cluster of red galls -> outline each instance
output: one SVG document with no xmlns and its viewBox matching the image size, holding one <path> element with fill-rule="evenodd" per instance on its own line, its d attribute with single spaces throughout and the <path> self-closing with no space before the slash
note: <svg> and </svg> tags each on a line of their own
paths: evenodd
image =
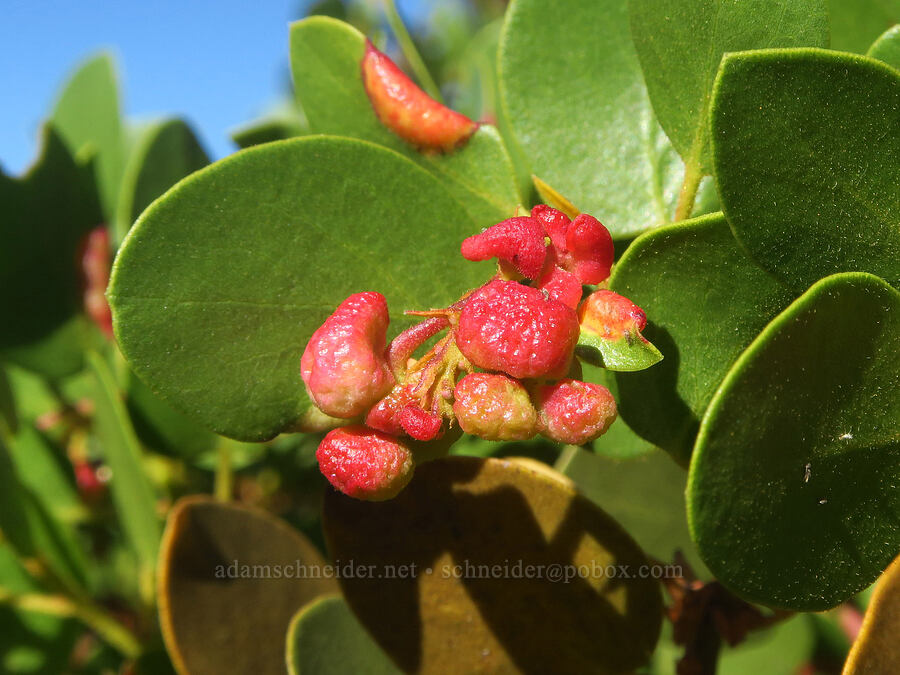
<svg viewBox="0 0 900 675">
<path fill-rule="evenodd" d="M 522 441 L 539 434 L 558 443 L 585 444 L 604 434 L 616 417 L 616 403 L 606 387 L 580 381 L 580 365 L 574 354 L 580 331 L 587 330 L 610 340 L 644 329 L 645 314 L 626 298 L 606 290 L 597 290 L 582 301 L 583 285 L 599 284 L 609 276 L 613 260 L 613 242 L 607 229 L 592 216 L 582 214 L 573 219 L 547 205 L 538 205 L 529 216 L 509 218 L 464 241 L 461 250 L 467 260 L 499 259 L 497 276 L 446 309 L 407 313 L 425 318 L 386 344 L 389 319 L 386 298 L 374 291 L 349 296 L 313 335 L 301 359 L 301 376 L 317 409 L 331 418 L 332 425 L 348 424 L 328 432 L 317 451 L 320 469 L 336 489 L 359 499 L 382 500 L 395 496 L 412 477 L 416 455 L 428 454 L 423 443 L 444 451 L 463 431 L 491 441 Z M 430 339 L 446 331 L 421 357 L 413 358 L 414 352 Z"/>
</svg>

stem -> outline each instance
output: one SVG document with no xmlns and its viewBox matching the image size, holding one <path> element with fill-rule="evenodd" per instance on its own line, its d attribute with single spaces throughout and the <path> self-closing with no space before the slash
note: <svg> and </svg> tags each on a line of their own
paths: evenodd
<svg viewBox="0 0 900 675">
<path fill-rule="evenodd" d="M 130 630 L 120 623 L 100 607 L 88 601 L 79 601 L 60 595 L 33 593 L 15 594 L 0 586 L 0 603 L 22 610 L 61 617 L 69 617 L 78 619 L 105 641 L 128 659 L 136 659 L 142 651 L 141 644 Z"/>
<path fill-rule="evenodd" d="M 420 84 L 427 94 L 438 102 L 443 103 L 440 91 L 430 74 L 396 8 L 394 0 L 384 0 L 386 16 L 388 22 L 397 40 L 403 54 Z"/>
<path fill-rule="evenodd" d="M 685 163 L 685 171 L 684 178 L 676 208 L 674 221 L 680 221 L 689 219 L 694 207 L 698 190 L 703 177 L 703 173 L 700 169 L 698 162 L 689 161 Z"/>
<path fill-rule="evenodd" d="M 553 469 L 563 474 L 580 450 L 579 446 L 571 445 L 565 445 L 555 463 Z"/>
<path fill-rule="evenodd" d="M 215 496 L 219 501 L 228 502 L 232 500 L 233 486 L 233 469 L 231 459 L 231 450 L 225 442 L 221 442 L 218 447 L 218 459 L 216 469 L 214 487 Z"/>
</svg>

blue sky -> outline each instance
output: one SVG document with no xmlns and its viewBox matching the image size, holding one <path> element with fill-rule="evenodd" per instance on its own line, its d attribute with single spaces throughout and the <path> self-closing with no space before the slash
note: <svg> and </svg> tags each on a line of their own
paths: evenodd
<svg viewBox="0 0 900 675">
<path fill-rule="evenodd" d="M 220 158 L 235 150 L 227 131 L 255 117 L 289 90 L 288 49 L 288 23 L 299 16 L 305 3 L 301 0 L 148 0 L 1 0 L 3 19 L 0 23 L 0 90 L 4 93 L 0 111 L 0 164 L 6 172 L 20 173 L 33 159 L 39 123 L 47 114 L 62 83 L 77 63 L 99 49 L 110 49 L 117 59 L 126 116 L 144 118 L 177 113 L 189 119 L 214 158 Z M 402 2 L 403 11 L 422 11 L 419 2 Z"/>
</svg>

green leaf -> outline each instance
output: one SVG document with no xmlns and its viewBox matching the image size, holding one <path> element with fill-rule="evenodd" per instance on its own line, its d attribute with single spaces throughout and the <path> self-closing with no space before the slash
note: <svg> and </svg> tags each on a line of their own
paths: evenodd
<svg viewBox="0 0 900 675">
<path fill-rule="evenodd" d="M 435 175 L 464 207 L 478 227 L 486 227 L 513 215 L 521 200 L 517 190 L 513 166 L 496 129 L 483 124 L 462 149 L 446 154 L 423 154 L 389 131 L 376 117 L 362 83 L 361 66 L 365 48 L 365 36 L 348 24 L 326 17 L 312 17 L 292 24 L 290 38 L 291 64 L 296 95 L 306 115 L 311 132 L 348 136 L 374 142 L 401 153 Z"/>
<path fill-rule="evenodd" d="M 900 4 L 895 0 L 829 0 L 829 6 L 832 49 L 864 54 L 875 38 L 893 24 L 900 23 Z"/>
<path fill-rule="evenodd" d="M 655 346 L 639 334 L 635 336 L 629 335 L 616 340 L 604 338 L 596 334 L 582 330 L 577 343 L 576 352 L 581 359 L 592 365 L 614 371 L 639 371 L 650 367 L 662 360 L 663 356 Z"/>
<path fill-rule="evenodd" d="M 723 53 L 771 47 L 828 47 L 829 33 L 826 0 L 633 0 L 629 0 L 632 35 L 654 111 L 661 125 L 691 171 L 707 174 L 711 172 L 709 141 L 708 112 L 711 90 Z"/>
<path fill-rule="evenodd" d="M 195 675 L 220 675 L 224 673 L 255 673 L 259 675 L 283 675 L 285 671 L 285 639 L 291 619 L 302 606 L 319 595 L 335 592 L 336 585 L 321 556 L 305 537 L 284 522 L 260 510 L 217 502 L 205 497 L 196 496 L 180 500 L 170 513 L 161 550 L 158 595 L 160 622 L 167 649 L 178 671 Z"/>
<path fill-rule="evenodd" d="M 606 432 L 591 444 L 591 449 L 597 454 L 610 459 L 627 459 L 655 451 L 655 446 L 642 438 L 631 429 L 620 414 Z M 615 392 L 614 372 L 592 366 L 588 364 L 582 364 L 582 380 L 602 385 Z"/>
<path fill-rule="evenodd" d="M 344 597 L 365 628 L 403 671 L 420 673 L 529 672 L 617 673 L 629 671 L 647 661 L 658 636 L 662 610 L 659 586 L 654 579 L 613 578 L 604 571 L 609 564 L 621 565 L 635 573 L 648 560 L 618 523 L 576 492 L 572 483 L 542 463 L 524 460 L 451 457 L 420 464 L 411 482 L 396 499 L 379 503 L 361 502 L 332 491 L 326 494 L 323 526 L 334 559 L 371 570 L 371 574 L 342 574 L 339 580 Z"/>
<path fill-rule="evenodd" d="M 738 239 L 759 264 L 800 292 L 824 275 L 845 271 L 862 271 L 876 274 L 895 286 L 900 285 L 900 182 L 896 179 L 900 160 L 900 134 L 891 132 L 900 126 L 900 73 L 877 60 L 820 50 L 773 50 L 729 55 L 723 61 L 714 92 L 711 119 L 715 173 L 725 214 Z"/>
<path fill-rule="evenodd" d="M 717 579 L 747 599 L 771 606 L 808 611 L 827 609 L 847 599 L 874 581 L 900 549 L 898 477 L 900 473 L 900 443 L 897 436 L 900 398 L 900 294 L 876 277 L 850 272 L 823 279 L 771 322 L 737 361 L 717 391 L 702 422 L 690 470 L 687 493 L 690 529 L 704 560 Z"/>
<path fill-rule="evenodd" d="M 654 117 L 631 40 L 626 0 L 560 0 L 550 7 L 542 0 L 514 0 L 507 12 L 499 55 L 501 103 L 515 137 L 531 164 L 530 171 L 551 185 L 582 211 L 597 216 L 617 239 L 625 239 L 670 219 L 682 180 L 683 165 Z"/>
<path fill-rule="evenodd" d="M 290 675 L 382 675 L 397 675 L 401 673 L 363 628 L 340 596 L 326 596 L 315 599 L 301 609 L 292 620 L 287 637 L 287 664 Z"/>
<path fill-rule="evenodd" d="M 0 437 L 4 437 L 8 435 L 14 435 L 17 431 L 19 426 L 18 413 L 10 381 L 7 375 L 6 370 L 0 362 Z"/>
<path fill-rule="evenodd" d="M 5 439 L 0 439 L 0 533 L 20 557 L 38 559 L 41 566 L 48 566 L 69 590 L 82 589 L 87 583 L 86 558 L 75 540 L 71 528 L 59 522 L 21 481 L 18 469 L 12 461 Z"/>
<path fill-rule="evenodd" d="M 87 514 L 84 506 L 73 484 L 71 465 L 61 448 L 54 447 L 53 443 L 30 423 L 22 427 L 18 435 L 10 440 L 9 451 L 22 484 L 28 488 L 46 511 L 52 514 L 55 519 L 68 525 L 84 520 Z"/>
<path fill-rule="evenodd" d="M 129 153 L 122 180 L 118 203 L 116 223 L 118 241 L 122 240 L 134 221 L 150 203 L 184 177 L 206 166 L 209 162 L 208 157 L 189 125 L 181 119 L 168 119 L 151 123 L 141 131 L 133 149 Z"/>
<path fill-rule="evenodd" d="M 879 581 L 859 635 L 848 656 L 842 675 L 891 675 L 896 672 L 900 657 L 900 645 L 897 640 L 900 629 L 900 555 L 885 571 Z"/>
<path fill-rule="evenodd" d="M 0 174 L 0 201 L 3 205 L 4 217 L 0 230 L 0 315 L 16 318 L 7 322 L 0 334 L 0 351 L 9 361 L 54 379 L 73 373 L 81 367 L 83 345 L 91 338 L 91 329 L 80 316 L 82 301 L 79 285 L 79 264 L 77 258 L 79 243 L 88 230 L 102 221 L 91 176 L 76 163 L 53 128 L 45 127 L 42 132 L 41 156 L 20 180 Z"/>
<path fill-rule="evenodd" d="M 117 80 L 112 57 L 107 53 L 101 53 L 85 61 L 67 82 L 51 114 L 51 123 L 58 131 L 73 155 L 93 157 L 102 208 L 107 223 L 114 223 L 119 188 L 123 170 L 125 141 L 122 126 Z"/>
<path fill-rule="evenodd" d="M 900 23 L 887 30 L 873 43 L 867 53 L 868 56 L 882 61 L 896 69 L 900 70 Z"/>
<path fill-rule="evenodd" d="M 71 651 L 78 636 L 83 633 L 80 626 L 73 620 L 50 616 L 4 606 L 0 603 L 0 624 L 4 628 L 0 633 L 0 671 L 9 675 L 57 675 L 68 670 Z M 6 543 L 0 543 L 0 590 L 19 595 L 44 591 L 25 570 L 12 549 Z"/>
<path fill-rule="evenodd" d="M 565 450 L 555 468 L 572 479 L 582 493 L 619 522 L 649 556 L 666 564 L 672 563 L 676 552 L 682 553 L 695 574 L 702 579 L 711 579 L 690 537 L 687 521 L 684 492 L 688 474 L 668 454 L 660 450 L 653 450 L 636 457 L 620 459 L 601 456 L 579 449 Z"/>
<path fill-rule="evenodd" d="M 296 137 L 309 133 L 309 126 L 305 116 L 299 106 L 294 101 L 288 100 L 270 109 L 257 119 L 244 124 L 230 132 L 231 139 L 241 148 L 245 148 L 264 143 Z"/>
<path fill-rule="evenodd" d="M 648 323 L 643 334 L 660 348 L 666 359 L 653 368 L 637 373 L 625 373 L 614 376 L 620 415 L 637 434 L 671 453 L 681 463 L 687 465 L 701 418 L 714 392 L 734 361 L 765 325 L 795 297 L 742 253 L 720 212 L 660 229 L 638 238 L 618 263 L 610 280 L 610 289 L 629 298 L 646 312 Z"/>
<path fill-rule="evenodd" d="M 370 290 L 384 292 L 390 306 L 393 330 L 410 325 L 404 310 L 446 306 L 490 275 L 490 265 L 468 263 L 458 254 L 460 241 L 478 229 L 436 178 L 394 152 L 361 141 L 323 137 L 306 137 L 247 149 L 186 179 L 145 211 L 116 258 L 109 293 L 119 345 L 135 371 L 162 399 L 215 431 L 243 440 L 266 440 L 295 422 L 309 405 L 299 368 L 300 356 L 311 334 L 350 293 Z"/>
<path fill-rule="evenodd" d="M 116 511 L 125 536 L 138 558 L 142 573 L 149 579 L 155 567 L 161 532 L 161 528 L 156 511 L 156 497 L 141 464 L 142 452 L 111 372 L 103 358 L 95 352 L 89 352 L 87 356 L 88 365 L 96 381 L 95 408 L 95 433 L 101 444 L 103 456 L 112 473 L 109 485 Z"/>
</svg>

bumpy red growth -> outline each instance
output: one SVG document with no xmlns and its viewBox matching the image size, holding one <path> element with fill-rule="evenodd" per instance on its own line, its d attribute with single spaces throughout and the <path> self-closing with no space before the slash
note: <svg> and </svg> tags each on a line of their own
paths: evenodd
<svg viewBox="0 0 900 675">
<path fill-rule="evenodd" d="M 557 264 L 563 269 L 574 274 L 582 284 L 597 284 L 609 277 L 614 257 L 614 250 L 612 238 L 608 230 L 595 218 L 587 214 L 581 214 L 571 221 L 561 212 L 546 205 L 537 205 L 532 211 L 532 215 L 542 223 L 547 234 L 550 238 L 556 257 Z"/>
<path fill-rule="evenodd" d="M 625 297 L 608 290 L 598 290 L 586 298 L 579 309 L 578 315 L 582 330 L 593 333 L 603 338 L 611 340 L 643 338 L 639 335 L 646 325 L 646 315 L 642 309 Z"/>
<path fill-rule="evenodd" d="M 414 463 L 410 449 L 396 438 L 363 426 L 351 426 L 331 430 L 319 445 L 316 455 L 321 472 L 336 489 L 354 498 L 372 501 L 380 501 L 392 498 L 404 488 L 411 478 L 414 470 Z"/>
<path fill-rule="evenodd" d="M 365 89 L 379 120 L 393 132 L 406 141 L 422 149 L 449 151 L 463 144 L 476 130 L 478 125 L 467 117 L 448 108 L 428 96 L 385 55 L 368 42 L 362 64 L 362 77 Z"/>
<path fill-rule="evenodd" d="M 301 375 L 311 397 L 319 409 L 332 417 L 351 418 L 361 415 L 392 388 L 394 379 L 387 362 L 385 341 L 389 320 L 386 300 L 379 292 L 364 292 L 349 296 L 312 336 L 301 358 Z"/>
<path fill-rule="evenodd" d="M 83 299 L 85 310 L 90 319 L 97 325 L 107 338 L 113 338 L 112 319 L 111 311 L 105 296 L 110 274 L 110 242 L 108 230 L 105 226 L 99 226 L 90 231 L 83 239 L 81 250 L 81 267 L 83 282 Z"/>
<path fill-rule="evenodd" d="M 546 249 L 544 231 L 540 221 L 531 217 L 524 216 L 507 219 L 488 228 L 483 232 L 465 239 L 461 246 L 462 256 L 468 260 L 479 261 L 497 258 L 510 264 L 525 278 L 536 279 L 540 276 L 546 256 Z"/>
<path fill-rule="evenodd" d="M 463 431 L 490 441 L 519 441 L 529 439 L 537 433 L 537 414 L 525 388 L 519 382 L 504 375 L 496 374 L 474 373 L 466 376 L 457 384 L 454 395 L 454 413 Z"/>
<path fill-rule="evenodd" d="M 538 409 L 538 423 L 541 434 L 556 442 L 575 445 L 581 445 L 592 441 L 601 436 L 616 419 L 617 411 L 614 399 L 608 389 L 602 386 L 571 379 L 565 379 L 558 382 L 538 387 L 535 392 L 535 404 Z"/>
<path fill-rule="evenodd" d="M 517 378 L 559 378 L 565 375 L 569 367 L 579 330 L 576 314 L 572 308 L 558 301 L 546 298 L 541 291 L 512 281 L 494 280 L 471 295 L 460 315 L 456 342 L 463 354 L 477 366 L 486 370 L 504 372 Z"/>
</svg>

